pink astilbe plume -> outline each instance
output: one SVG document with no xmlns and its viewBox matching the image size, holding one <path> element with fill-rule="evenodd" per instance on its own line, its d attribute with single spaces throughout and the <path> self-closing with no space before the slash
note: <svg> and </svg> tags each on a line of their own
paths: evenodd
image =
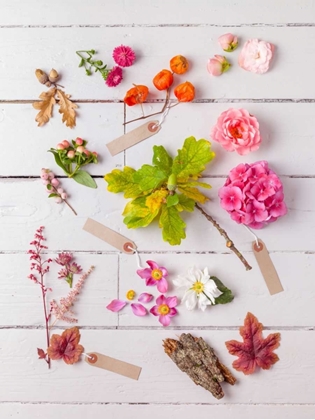
<svg viewBox="0 0 315 420">
<path fill-rule="evenodd" d="M 60 299 L 60 301 L 58 304 L 55 299 L 50 302 L 50 313 L 55 316 L 55 320 L 50 328 L 59 320 L 61 320 L 70 323 L 75 323 L 79 321 L 72 315 L 74 315 L 71 309 L 75 302 L 82 289 L 86 279 L 94 269 L 94 266 L 91 266 L 89 270 L 85 273 L 84 273 L 76 284 L 74 288 L 70 291 L 66 297 Z"/>
<path fill-rule="evenodd" d="M 45 241 L 43 234 L 44 227 L 42 225 L 36 232 L 34 236 L 34 240 L 30 244 L 35 248 L 30 250 L 26 253 L 30 254 L 30 258 L 31 264 L 30 266 L 31 274 L 27 277 L 31 280 L 36 284 L 40 286 L 42 298 L 44 313 L 46 331 L 46 335 L 47 349 L 49 346 L 50 339 L 49 334 L 49 326 L 50 314 L 47 310 L 46 297 L 47 292 L 53 291 L 52 289 L 47 287 L 44 283 L 45 276 L 49 271 L 50 267 L 49 265 L 53 260 L 49 258 L 45 259 L 42 258 L 42 254 L 48 247 L 42 244 L 43 241 Z M 50 369 L 50 359 L 44 350 L 38 348 L 37 352 L 40 359 L 44 359 Z M 38 273 L 34 275 L 34 271 Z"/>
</svg>

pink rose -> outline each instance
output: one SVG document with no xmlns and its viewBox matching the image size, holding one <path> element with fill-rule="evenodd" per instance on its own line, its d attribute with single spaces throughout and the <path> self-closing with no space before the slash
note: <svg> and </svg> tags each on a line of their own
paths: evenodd
<svg viewBox="0 0 315 420">
<path fill-rule="evenodd" d="M 207 69 L 210 74 L 214 76 L 219 76 L 230 68 L 230 64 L 224 56 L 219 55 L 215 55 L 214 58 L 209 59 L 207 66 Z"/>
<path fill-rule="evenodd" d="M 262 74 L 268 71 L 269 69 L 270 62 L 273 56 L 274 49 L 274 45 L 264 41 L 260 41 L 257 39 L 249 39 L 245 44 L 239 56 L 238 60 L 239 66 L 248 71 L 255 73 Z"/>
<path fill-rule="evenodd" d="M 242 156 L 258 149 L 261 142 L 261 138 L 259 128 L 259 124 L 256 118 L 244 109 L 229 109 L 220 115 L 215 126 L 213 128 L 211 134 L 212 140 L 219 142 L 223 148 L 229 151 L 235 151 Z"/>
<path fill-rule="evenodd" d="M 218 39 L 218 41 L 223 50 L 227 52 L 231 52 L 235 50 L 237 48 L 238 44 L 238 38 L 232 34 L 230 33 L 226 33 L 228 34 L 221 35 Z"/>
</svg>

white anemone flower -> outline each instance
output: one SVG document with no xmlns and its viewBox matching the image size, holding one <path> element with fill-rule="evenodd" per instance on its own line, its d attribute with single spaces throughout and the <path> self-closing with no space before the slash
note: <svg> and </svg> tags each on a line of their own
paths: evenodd
<svg viewBox="0 0 315 420">
<path fill-rule="evenodd" d="M 188 310 L 193 310 L 198 304 L 198 308 L 205 311 L 207 305 L 211 305 L 215 304 L 215 298 L 219 297 L 222 293 L 218 288 L 215 282 L 210 277 L 207 266 L 203 271 L 195 267 L 193 267 L 188 270 L 187 276 L 178 276 L 177 279 L 173 280 L 174 285 L 180 288 L 186 288 L 185 292 L 181 302 L 184 303 Z"/>
</svg>

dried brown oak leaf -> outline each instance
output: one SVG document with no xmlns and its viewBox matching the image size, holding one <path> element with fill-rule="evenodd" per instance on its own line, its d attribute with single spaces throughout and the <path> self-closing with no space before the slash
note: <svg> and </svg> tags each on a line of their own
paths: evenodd
<svg viewBox="0 0 315 420">
<path fill-rule="evenodd" d="M 79 107 L 75 104 L 69 99 L 71 95 L 66 94 L 66 93 L 59 89 L 57 89 L 57 95 L 59 99 L 59 104 L 60 106 L 59 113 L 63 114 L 62 121 L 65 122 L 67 127 L 73 128 L 76 124 L 76 114 L 75 109 Z"/>
<path fill-rule="evenodd" d="M 35 109 L 40 110 L 40 111 L 36 116 L 35 121 L 38 122 L 38 126 L 42 126 L 48 122 L 52 115 L 52 112 L 53 106 L 56 102 L 55 100 L 56 88 L 51 88 L 46 92 L 42 92 L 39 97 L 43 101 L 36 102 L 32 104 Z"/>
<path fill-rule="evenodd" d="M 79 361 L 80 356 L 84 350 L 83 346 L 79 344 L 80 338 L 80 333 L 78 327 L 74 327 L 64 331 L 61 335 L 53 334 L 50 340 L 50 344 L 47 353 L 49 357 L 53 360 L 63 359 L 66 364 L 73 364 Z"/>
<path fill-rule="evenodd" d="M 267 370 L 280 359 L 273 351 L 280 346 L 280 333 L 276 333 L 270 334 L 264 339 L 262 335 L 263 326 L 253 314 L 248 313 L 244 321 L 244 326 L 240 327 L 240 334 L 245 341 L 241 342 L 234 340 L 228 341 L 225 343 L 229 353 L 238 357 L 238 359 L 233 362 L 233 367 L 237 370 L 242 372 L 246 375 L 253 373 L 257 367 Z"/>
</svg>

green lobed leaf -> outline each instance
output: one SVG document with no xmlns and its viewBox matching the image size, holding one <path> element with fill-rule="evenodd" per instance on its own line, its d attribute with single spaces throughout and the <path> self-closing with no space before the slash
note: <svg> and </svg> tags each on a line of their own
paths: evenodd
<svg viewBox="0 0 315 420">
<path fill-rule="evenodd" d="M 184 211 L 193 212 L 195 208 L 195 201 L 192 199 L 188 197 L 183 194 L 178 194 L 179 201 L 177 205 L 176 204 L 176 209 L 181 212 L 182 211 Z"/>
<path fill-rule="evenodd" d="M 170 174 L 172 169 L 173 159 L 169 155 L 166 150 L 163 146 L 154 146 L 153 148 L 153 152 L 154 152 L 152 161 L 155 166 L 164 172 L 168 175 Z"/>
<path fill-rule="evenodd" d="M 158 214 L 160 210 L 159 208 L 154 212 L 150 211 L 150 209 L 146 206 L 145 202 L 147 197 L 143 196 L 144 197 L 139 197 L 134 200 L 130 201 L 126 206 L 124 210 L 123 215 L 125 216 L 124 221 L 128 228 L 134 228 L 145 227 L 149 225 Z"/>
<path fill-rule="evenodd" d="M 231 302 L 234 298 L 234 296 L 231 290 L 226 287 L 217 277 L 213 276 L 209 277 L 216 283 L 216 285 L 218 288 L 222 293 L 219 297 L 215 298 L 215 304 L 225 304 Z"/>
<path fill-rule="evenodd" d="M 162 233 L 163 239 L 171 245 L 180 245 L 182 239 L 186 238 L 185 230 L 186 224 L 181 218 L 178 211 L 174 206 L 170 207 L 163 205 L 161 215 L 159 221 L 160 226 L 162 229 Z"/>
<path fill-rule="evenodd" d="M 183 185 L 179 185 L 178 188 L 178 190 L 188 198 L 192 199 L 193 200 L 202 204 L 204 204 L 209 198 L 207 197 L 198 190 L 198 188 L 190 187 L 184 187 Z"/>
<path fill-rule="evenodd" d="M 75 173 L 72 178 L 78 183 L 88 187 L 91 188 L 97 188 L 97 185 L 95 181 L 91 176 L 90 174 L 85 171 L 81 170 L 80 170 Z"/>
<path fill-rule="evenodd" d="M 159 187 L 161 184 L 167 180 L 167 174 L 161 170 L 157 167 L 149 165 L 143 165 L 140 169 L 133 174 L 133 181 L 137 184 L 139 184 L 142 191 L 150 191 L 154 189 Z"/>
<path fill-rule="evenodd" d="M 114 193 L 124 192 L 124 198 L 135 198 L 142 194 L 142 191 L 139 184 L 135 183 L 133 179 L 133 175 L 136 171 L 132 168 L 127 166 L 122 169 L 124 170 L 115 169 L 110 173 L 106 174 L 104 178 L 108 185 L 107 190 Z"/>
<path fill-rule="evenodd" d="M 52 153 L 54 156 L 56 164 L 63 169 L 64 172 L 68 175 L 69 175 L 69 173 L 66 168 L 63 164 L 58 153 L 58 152 L 55 151 L 51 149 L 52 150 L 48 150 L 48 152 Z"/>
<path fill-rule="evenodd" d="M 167 197 L 166 204 L 167 202 L 167 207 L 175 206 L 177 205 L 179 201 L 179 197 L 176 193 L 172 195 L 168 195 Z"/>
<path fill-rule="evenodd" d="M 179 186 L 188 187 L 196 187 L 208 189 L 211 189 L 212 187 L 210 184 L 202 182 L 191 180 L 187 181 L 183 181 L 183 183 L 180 179 L 177 181 Z"/>
<path fill-rule="evenodd" d="M 196 176 L 200 175 L 205 168 L 207 163 L 211 161 L 214 158 L 215 154 L 211 149 L 211 143 L 204 139 L 196 140 L 195 137 L 188 137 L 185 141 L 182 149 L 178 149 L 178 154 L 175 158 L 173 163 L 172 172 L 177 175 L 178 178 L 187 178 L 195 175 Z"/>
</svg>

